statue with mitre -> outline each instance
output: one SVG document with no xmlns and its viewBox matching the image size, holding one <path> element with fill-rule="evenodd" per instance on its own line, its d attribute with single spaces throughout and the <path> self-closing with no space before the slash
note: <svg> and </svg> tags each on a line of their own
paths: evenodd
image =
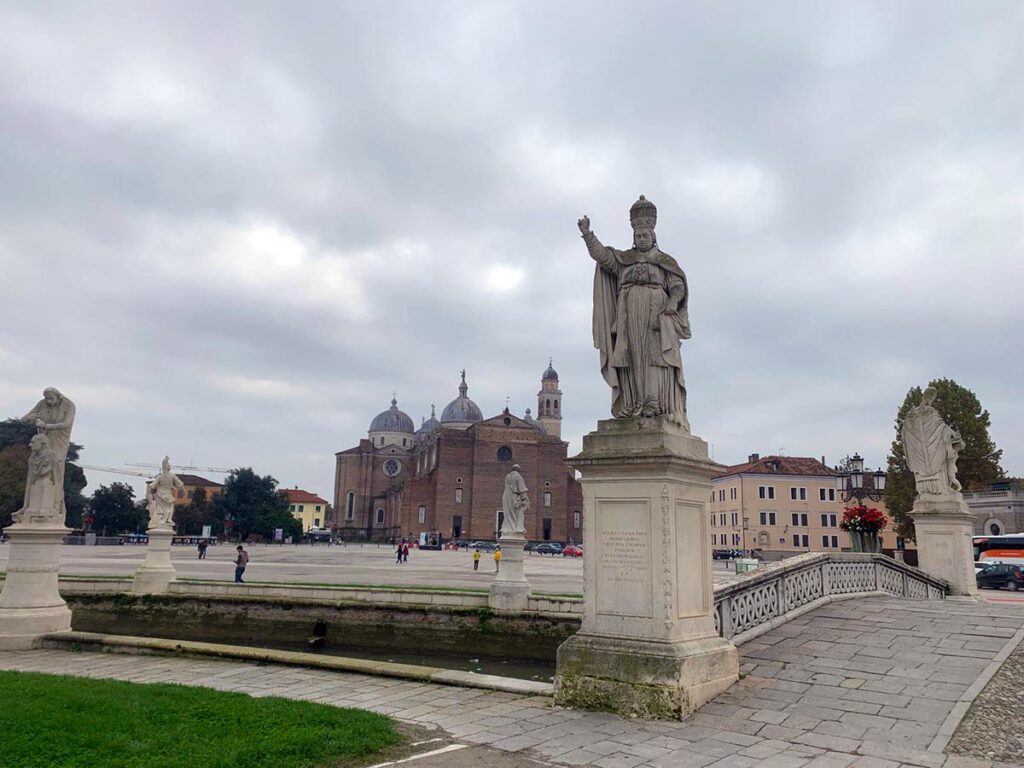
<svg viewBox="0 0 1024 768">
<path fill-rule="evenodd" d="M 591 257 L 597 262 L 594 284 L 593 332 L 595 347 L 599 350 L 602 375 L 612 389 L 612 415 L 617 418 L 663 416 L 690 430 L 686 412 L 686 390 L 680 352 L 680 341 L 691 337 L 688 313 L 688 288 L 686 276 L 674 258 L 659 249 L 655 233 L 657 210 L 654 204 L 641 195 L 630 209 L 630 222 L 633 229 L 633 248 L 622 251 L 603 245 L 591 230 L 589 218 L 585 216 L 577 222 Z"/>
</svg>

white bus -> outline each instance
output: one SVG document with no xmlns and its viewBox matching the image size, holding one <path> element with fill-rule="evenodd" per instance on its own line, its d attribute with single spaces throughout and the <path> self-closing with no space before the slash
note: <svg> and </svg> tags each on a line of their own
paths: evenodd
<svg viewBox="0 0 1024 768">
<path fill-rule="evenodd" d="M 978 564 L 1003 563 L 1024 566 L 1024 534 L 976 536 L 972 539 L 975 560 Z"/>
</svg>

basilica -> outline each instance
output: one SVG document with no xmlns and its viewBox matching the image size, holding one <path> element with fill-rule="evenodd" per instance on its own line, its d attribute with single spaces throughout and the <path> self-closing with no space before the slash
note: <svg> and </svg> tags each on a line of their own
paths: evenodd
<svg viewBox="0 0 1024 768">
<path fill-rule="evenodd" d="M 523 416 L 514 415 L 507 409 L 487 419 L 469 396 L 465 370 L 458 388 L 458 396 L 445 406 L 438 421 L 433 410 L 418 429 L 393 397 L 390 408 L 374 417 L 358 446 L 336 453 L 333 528 L 345 539 L 389 540 L 393 538 L 418 538 L 420 533 L 439 532 L 444 539 L 494 540 L 501 526 L 504 477 L 517 463 L 529 489 L 530 508 L 525 520 L 527 539 L 537 541 L 579 542 L 582 537 L 582 490 L 566 460 L 568 444 L 561 439 L 562 397 L 557 373 L 550 363 L 541 378 L 536 418 L 528 408 Z"/>
</svg>

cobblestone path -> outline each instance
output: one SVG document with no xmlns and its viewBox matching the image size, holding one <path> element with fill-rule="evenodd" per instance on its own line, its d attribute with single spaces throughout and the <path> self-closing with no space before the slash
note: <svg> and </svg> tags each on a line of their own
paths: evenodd
<svg viewBox="0 0 1024 768">
<path fill-rule="evenodd" d="M 974 701 L 949 745 L 948 752 L 969 755 L 990 760 L 1008 761 L 1024 764 L 1024 644 L 1016 648 Z"/>
<path fill-rule="evenodd" d="M 943 751 L 971 698 L 997 669 L 1003 655 L 1024 636 L 1024 607 L 947 600 L 941 603 L 875 598 L 835 603 L 802 616 L 741 647 L 742 681 L 683 722 L 642 721 L 554 708 L 548 699 L 324 671 L 211 660 L 42 651 L 0 653 L 0 668 L 114 678 L 139 682 L 173 682 L 262 695 L 276 695 L 368 709 L 422 725 L 440 727 L 463 743 L 491 747 L 520 758 L 520 764 L 593 765 L 603 768 L 847 768 L 895 768 L 902 766 L 961 768 L 1013 765 L 948 754 Z M 1005 726 L 1020 733 L 1020 719 Z"/>
</svg>

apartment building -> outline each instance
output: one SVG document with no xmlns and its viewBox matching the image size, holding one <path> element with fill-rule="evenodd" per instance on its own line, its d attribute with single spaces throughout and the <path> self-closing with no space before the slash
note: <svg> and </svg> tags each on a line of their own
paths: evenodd
<svg viewBox="0 0 1024 768">
<path fill-rule="evenodd" d="M 745 463 L 728 467 L 725 473 L 713 478 L 710 502 L 711 543 L 713 549 L 757 550 L 764 558 L 771 559 L 804 552 L 838 552 L 851 547 L 850 536 L 839 527 L 845 505 L 836 489 L 835 472 L 821 460 L 806 457 L 770 456 L 762 458 L 757 454 L 751 454 Z"/>
</svg>

